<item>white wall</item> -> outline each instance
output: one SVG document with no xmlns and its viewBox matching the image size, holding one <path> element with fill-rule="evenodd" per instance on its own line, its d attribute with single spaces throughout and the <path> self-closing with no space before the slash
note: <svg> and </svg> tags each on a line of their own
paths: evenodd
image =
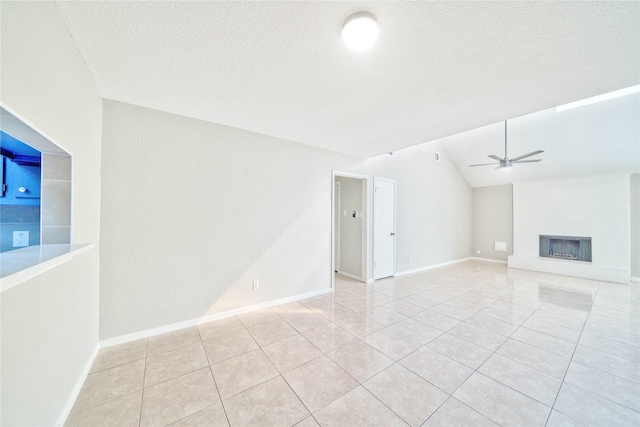
<svg viewBox="0 0 640 427">
<path fill-rule="evenodd" d="M 331 209 L 332 169 L 396 179 L 398 183 L 398 271 L 420 268 L 465 257 L 464 247 L 471 248 L 471 190 L 452 163 L 445 157 L 441 163 L 432 163 L 432 152 L 438 145 L 429 144 L 400 152 L 394 158 L 383 156 L 365 161 L 271 137 L 113 101 L 105 101 L 102 161 L 100 339 L 107 339 L 246 306 L 328 288 L 331 277 Z M 260 280 L 261 290 L 251 291 L 252 280 Z"/>
<path fill-rule="evenodd" d="M 472 190 L 449 157 L 443 145 L 438 140 L 398 151 L 394 157 L 383 155 L 365 160 L 362 165 L 362 171 L 368 175 L 396 180 L 396 273 L 416 270 L 450 261 L 471 256 Z M 441 162 L 434 161 L 434 151 L 441 152 Z"/>
<path fill-rule="evenodd" d="M 630 179 L 628 173 L 613 173 L 528 181 L 513 182 L 514 253 L 509 259 L 509 267 L 531 269 L 594 279 L 628 283 L 630 275 Z M 554 235 L 592 237 L 592 262 L 588 263 L 539 258 L 539 235 Z"/>
<path fill-rule="evenodd" d="M 105 339 L 255 304 L 329 288 L 331 276 L 331 168 L 351 169 L 358 160 L 323 150 L 246 131 L 112 101 L 105 101 L 102 164 L 102 181 L 100 327 L 101 338 Z M 251 290 L 252 280 L 260 280 L 260 290 Z"/>
<path fill-rule="evenodd" d="M 53 2 L 1 2 L 2 33 L 1 70 L 2 104 L 73 155 L 73 242 L 98 242 L 99 233 L 101 100 L 100 95 Z M 96 248 L 59 267 L 3 292 L 1 298 L 1 414 L 0 425 L 53 425 L 65 409 L 65 405 L 97 345 L 98 333 L 98 252 Z"/>
<path fill-rule="evenodd" d="M 366 230 L 363 231 L 363 217 L 359 216 L 355 218 L 351 215 L 353 211 L 362 212 L 363 208 L 362 191 L 363 181 L 359 179 L 344 177 L 336 177 L 335 181 L 341 183 L 340 224 L 340 271 L 358 277 L 362 277 L 362 242 L 363 234 Z M 343 215 L 346 209 L 347 214 Z"/>
<path fill-rule="evenodd" d="M 630 184 L 630 209 L 631 229 L 630 236 L 631 246 L 630 250 L 631 258 L 631 276 L 635 278 L 640 278 L 640 174 L 632 174 Z"/>
<path fill-rule="evenodd" d="M 507 261 L 507 257 L 513 253 L 513 246 L 512 185 L 494 186 L 473 188 L 473 256 L 502 261 Z M 507 252 L 502 252 L 495 251 L 495 241 L 507 242 Z M 480 250 L 480 254 L 476 254 L 476 250 Z"/>
</svg>

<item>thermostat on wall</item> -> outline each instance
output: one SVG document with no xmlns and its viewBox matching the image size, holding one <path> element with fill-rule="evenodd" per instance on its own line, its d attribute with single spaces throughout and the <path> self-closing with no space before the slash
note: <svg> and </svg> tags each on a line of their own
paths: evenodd
<svg viewBox="0 0 640 427">
<path fill-rule="evenodd" d="M 494 242 L 495 251 L 506 252 L 507 250 L 507 243 L 505 242 L 501 242 L 495 241 L 497 242 Z"/>
</svg>

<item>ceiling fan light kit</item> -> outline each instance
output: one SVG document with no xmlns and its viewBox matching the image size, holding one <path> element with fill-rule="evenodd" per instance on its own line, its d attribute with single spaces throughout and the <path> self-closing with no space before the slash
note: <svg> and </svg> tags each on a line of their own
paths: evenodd
<svg viewBox="0 0 640 427">
<path fill-rule="evenodd" d="M 469 167 L 483 166 L 492 165 L 499 165 L 494 169 L 510 170 L 514 164 L 519 163 L 532 163 L 541 161 L 543 159 L 524 160 L 524 159 L 544 152 L 543 150 L 539 150 L 522 155 L 512 159 L 509 158 L 507 154 L 507 122 L 505 119 L 505 149 L 504 158 L 501 158 L 496 155 L 487 156 L 497 161 L 497 163 L 490 163 L 469 165 Z"/>
</svg>

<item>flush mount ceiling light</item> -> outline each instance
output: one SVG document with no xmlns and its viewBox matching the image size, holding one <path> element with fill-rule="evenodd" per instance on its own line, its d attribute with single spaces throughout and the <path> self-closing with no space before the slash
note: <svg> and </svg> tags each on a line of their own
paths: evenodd
<svg viewBox="0 0 640 427">
<path fill-rule="evenodd" d="M 356 52 L 363 52 L 371 48 L 377 41 L 379 33 L 379 27 L 375 15 L 369 12 L 363 11 L 350 15 L 344 22 L 341 34 L 343 41 L 348 48 Z"/>
</svg>

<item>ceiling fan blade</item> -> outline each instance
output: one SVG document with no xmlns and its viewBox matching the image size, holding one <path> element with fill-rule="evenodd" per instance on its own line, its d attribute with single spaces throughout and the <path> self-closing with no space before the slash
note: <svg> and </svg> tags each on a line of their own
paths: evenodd
<svg viewBox="0 0 640 427">
<path fill-rule="evenodd" d="M 488 163 L 484 164 L 479 164 L 469 165 L 469 167 L 482 166 L 491 165 L 500 164 L 498 163 Z"/>
<path fill-rule="evenodd" d="M 510 160 L 514 161 L 517 161 L 524 158 L 539 154 L 545 152 L 543 150 L 539 150 L 532 152 L 512 159 Z"/>
<path fill-rule="evenodd" d="M 543 159 L 537 159 L 535 160 L 512 160 L 512 163 L 529 163 L 538 162 L 542 160 Z"/>
<path fill-rule="evenodd" d="M 490 155 L 487 157 L 489 157 L 495 160 L 500 161 L 505 160 L 501 158 L 496 155 Z"/>
</svg>

